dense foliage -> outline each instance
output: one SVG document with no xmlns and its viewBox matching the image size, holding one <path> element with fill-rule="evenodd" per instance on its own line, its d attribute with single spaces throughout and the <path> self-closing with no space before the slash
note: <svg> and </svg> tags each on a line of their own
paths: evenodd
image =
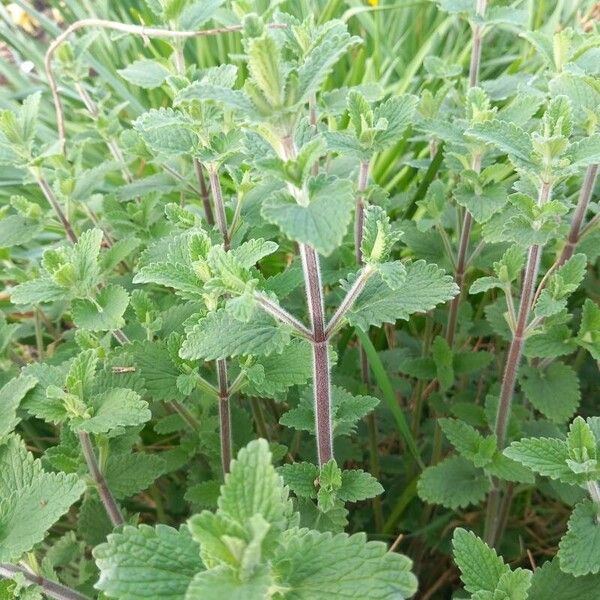
<svg viewBox="0 0 600 600">
<path fill-rule="evenodd" d="M 353 598 L 473 598 L 479 600 L 600 600 L 600 417 L 596 417 L 600 358 L 600 206 L 595 195 L 600 154 L 600 9 L 595 2 L 443 0 L 403 3 L 134 0 L 92 4 L 66 0 L 48 7 L 22 1 L 0 8 L 3 63 L 0 68 L 0 255 L 4 287 L 0 306 L 0 598 L 222 600 Z"/>
</svg>

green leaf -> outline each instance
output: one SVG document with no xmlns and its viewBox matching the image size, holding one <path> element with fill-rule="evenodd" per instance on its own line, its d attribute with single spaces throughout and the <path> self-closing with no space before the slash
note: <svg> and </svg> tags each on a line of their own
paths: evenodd
<svg viewBox="0 0 600 600">
<path fill-rule="evenodd" d="M 72 303 L 72 314 L 74 323 L 81 329 L 91 331 L 113 331 L 122 327 L 124 323 L 123 315 L 129 303 L 129 296 L 125 289 L 117 285 L 111 284 L 99 290 L 95 299 L 75 299 Z"/>
<path fill-rule="evenodd" d="M 504 455 L 522 464 L 538 474 L 568 483 L 577 483 L 577 479 L 568 466 L 567 461 L 569 457 L 567 445 L 564 441 L 554 438 L 545 438 L 524 438 L 519 441 L 514 442 L 504 450 Z"/>
<path fill-rule="evenodd" d="M 252 81 L 256 84 L 270 104 L 275 107 L 279 107 L 282 103 L 282 97 L 284 84 L 281 66 L 281 55 L 279 47 L 275 40 L 267 30 L 260 37 L 252 38 L 247 42 L 248 68 Z"/>
<path fill-rule="evenodd" d="M 496 450 L 496 440 L 494 436 L 484 437 L 477 430 L 464 422 L 457 419 L 443 418 L 438 421 L 445 435 L 460 454 L 472 462 L 478 467 L 486 467 L 492 460 Z"/>
<path fill-rule="evenodd" d="M 476 222 L 481 223 L 485 223 L 505 206 L 508 200 L 508 196 L 504 185 L 500 184 L 496 184 L 488 185 L 484 187 L 471 185 L 470 182 L 464 182 L 457 186 L 454 193 L 454 198 L 459 205 L 465 207 L 473 217 Z"/>
<path fill-rule="evenodd" d="M 346 470 L 342 472 L 341 486 L 336 493 L 337 498 L 346 502 L 355 502 L 360 501 L 377 496 L 383 493 L 384 489 L 381 485 L 372 475 L 361 470 Z"/>
<path fill-rule="evenodd" d="M 72 261 L 74 272 L 74 277 L 79 289 L 83 292 L 90 291 L 98 284 L 100 277 L 100 271 L 98 262 L 104 233 L 99 229 L 90 229 L 81 234 L 78 241 L 72 248 Z"/>
<path fill-rule="evenodd" d="M 180 27 L 184 30 L 198 30 L 211 19 L 212 19 L 216 12 L 222 5 L 225 0 L 201 0 L 191 3 L 187 3 L 179 18 Z"/>
<path fill-rule="evenodd" d="M 218 503 L 218 514 L 222 513 L 235 522 L 243 525 L 249 519 L 258 514 L 268 523 L 280 529 L 284 529 L 292 513 L 292 504 L 288 497 L 288 491 L 284 486 L 282 478 L 277 473 L 271 463 L 271 454 L 268 444 L 265 440 L 260 439 L 251 442 L 239 452 L 237 458 L 232 461 L 230 473 L 226 475 L 225 480 Z M 193 536 L 195 531 L 195 521 L 198 517 L 191 517 L 190 526 Z"/>
<path fill-rule="evenodd" d="M 411 314 L 425 312 L 454 297 L 458 290 L 453 278 L 435 265 L 421 260 L 406 264 L 406 279 L 401 289 L 393 291 L 378 275 L 372 276 L 367 282 L 364 289 L 346 316 L 348 321 L 352 326 L 358 327 L 365 331 L 371 326 L 379 327 L 384 323 L 394 323 L 399 319 L 407 320 Z M 353 283 L 350 279 L 344 287 L 348 287 Z"/>
<path fill-rule="evenodd" d="M 308 101 L 312 94 L 316 93 L 330 72 L 341 57 L 345 55 L 350 47 L 363 41 L 358 37 L 350 35 L 346 32 L 325 36 L 323 42 L 314 46 L 305 57 L 298 71 L 298 86 L 297 97 L 300 102 Z"/>
<path fill-rule="evenodd" d="M 469 460 L 460 456 L 454 456 L 444 460 L 435 466 L 426 468 L 423 472 L 418 482 L 418 494 L 426 502 L 441 505 L 454 510 L 472 505 L 478 505 L 484 500 L 490 488 L 490 482 L 481 469 L 476 468 Z"/>
<path fill-rule="evenodd" d="M 350 180 L 341 180 L 334 177 L 327 178 L 323 176 L 313 180 L 313 184 L 309 186 L 309 201 L 307 205 L 301 205 L 287 192 L 277 190 L 263 201 L 261 213 L 266 220 L 277 225 L 286 236 L 295 241 L 309 245 L 325 256 L 330 255 L 341 243 L 350 223 L 355 199 Z"/>
<path fill-rule="evenodd" d="M 42 229 L 41 224 L 36 220 L 19 215 L 10 215 L 0 220 L 0 248 L 6 248 L 21 245 L 26 243 L 35 237 Z"/>
<path fill-rule="evenodd" d="M 93 552 L 96 563 L 100 571 L 100 577 L 95 587 L 111 598 L 118 598 L 122 600 L 140 600 L 152 597 L 173 600 L 184 600 L 188 586 L 196 574 L 203 569 L 197 544 L 185 529 L 177 530 L 165 525 L 133 527 L 126 525 L 122 532 L 110 534 L 106 543 L 96 547 Z"/>
<path fill-rule="evenodd" d="M 192 152 L 198 140 L 192 129 L 191 122 L 182 114 L 177 112 L 170 108 L 151 109 L 151 110 L 143 114 L 133 122 L 134 129 L 139 133 L 146 144 L 155 152 L 162 154 L 173 155 L 188 154 Z"/>
<path fill-rule="evenodd" d="M 580 393 L 578 377 L 573 368 L 560 362 L 553 362 L 545 369 L 529 366 L 523 366 L 520 371 L 520 385 L 527 398 L 535 408 L 551 420 L 557 423 L 563 423 L 569 420 L 578 408 L 580 401 Z"/>
<path fill-rule="evenodd" d="M 0 442 L 10 433 L 12 432 L 21 419 L 17 417 L 17 410 L 23 398 L 28 391 L 35 387 L 37 383 L 37 379 L 30 375 L 21 375 L 20 377 L 12 379 L 0 389 Z"/>
<path fill-rule="evenodd" d="M 293 339 L 285 347 L 281 353 L 257 357 L 253 367 L 260 367 L 262 371 L 262 376 L 259 381 L 248 374 L 250 380 L 249 387 L 245 388 L 244 392 L 249 395 L 274 397 L 283 392 L 292 386 L 305 384 L 312 375 L 312 350 L 310 345 L 306 340 L 298 339 Z"/>
<path fill-rule="evenodd" d="M 74 418 L 71 422 L 75 430 L 98 434 L 106 432 L 123 427 L 142 425 L 152 417 L 146 401 L 140 399 L 139 395 L 132 390 L 121 388 L 114 388 L 110 390 L 92 398 L 89 402 L 92 414 L 91 418 Z"/>
<path fill-rule="evenodd" d="M 452 542 L 454 559 L 461 572 L 461 579 L 467 591 L 474 594 L 480 591 L 487 591 L 493 593 L 496 589 L 501 577 L 510 572 L 509 568 L 498 555 L 473 533 L 457 527 L 454 532 Z"/>
<path fill-rule="evenodd" d="M 437 336 L 434 340 L 431 347 L 431 354 L 436 367 L 436 375 L 442 391 L 448 390 L 454 384 L 453 356 L 452 351 L 446 340 L 441 336 Z"/>
<path fill-rule="evenodd" d="M 417 580 L 410 571 L 412 563 L 407 557 L 388 551 L 386 545 L 381 542 L 367 542 L 365 534 L 361 533 L 350 536 L 344 533 L 335 535 L 302 529 L 292 529 L 286 533 L 281 552 L 275 559 L 274 567 L 281 575 L 281 585 L 288 590 L 285 597 L 294 600 L 313 600 L 317 598 L 338 598 L 380 600 L 395 598 L 402 600 L 410 597 L 417 591 Z"/>
<path fill-rule="evenodd" d="M 248 578 L 241 580 L 232 569 L 221 566 L 197 574 L 191 583 L 185 600 L 195 600 L 201 598 L 205 600 L 222 600 L 226 598 L 230 600 L 263 600 L 269 596 L 269 590 L 273 585 L 272 578 L 266 569 L 259 568 Z"/>
<path fill-rule="evenodd" d="M 246 114 L 255 114 L 255 110 L 245 93 L 239 90 L 233 90 L 226 86 L 222 85 L 216 85 L 200 81 L 196 81 L 179 91 L 174 101 L 175 105 L 190 101 L 197 100 L 202 101 L 211 100 L 228 107 Z"/>
<path fill-rule="evenodd" d="M 332 386 L 331 392 L 333 432 L 335 436 L 347 435 L 355 431 L 357 422 L 375 408 L 380 401 L 370 396 L 354 396 L 341 387 Z M 313 391 L 312 386 L 308 386 L 302 392 L 298 406 L 285 413 L 280 419 L 281 424 L 300 430 L 304 430 L 314 434 L 315 430 Z"/>
<path fill-rule="evenodd" d="M 123 69 L 117 70 L 120 76 L 133 85 L 146 89 L 153 89 L 161 86 L 170 74 L 169 70 L 159 62 L 149 59 L 139 59 L 128 65 Z"/>
<path fill-rule="evenodd" d="M 598 505 L 590 500 L 584 500 L 575 507 L 569 520 L 567 532 L 560 541 L 558 555 L 561 570 L 577 577 L 590 574 L 596 574 L 600 572 L 600 527 L 599 518 L 600 514 Z"/>
<path fill-rule="evenodd" d="M 118 499 L 126 498 L 139 493 L 149 488 L 151 484 L 165 472 L 167 466 L 166 462 L 160 455 L 143 452 L 127 453 L 116 453 L 112 452 L 109 456 L 104 474 L 112 494 Z"/>
<path fill-rule="evenodd" d="M 0 445 L 0 517 L 0 562 L 10 562 L 18 560 L 22 554 L 32 549 L 34 545 L 43 540 L 47 531 L 80 497 L 86 486 L 74 475 L 66 475 L 62 473 L 47 473 L 42 470 L 41 462 L 33 457 L 18 438 L 13 436 Z"/>
<path fill-rule="evenodd" d="M 577 338 L 577 344 L 587 349 L 595 360 L 600 360 L 600 307 L 592 299 L 587 298 L 584 303 L 582 314 L 581 322 Z"/>
<path fill-rule="evenodd" d="M 196 274 L 190 266 L 178 262 L 164 263 L 160 263 L 156 262 L 143 266 L 133 278 L 133 283 L 154 283 L 173 288 L 185 298 L 196 298 L 200 296 L 202 289 L 202 283 Z"/>
<path fill-rule="evenodd" d="M 531 157 L 533 153 L 533 147 L 529 135 L 521 128 L 513 123 L 497 120 L 492 120 L 479 123 L 467 131 L 469 135 L 479 140 L 494 146 L 504 153 L 508 154 L 511 159 L 515 160 L 517 166 L 523 166 L 532 167 Z"/>
<path fill-rule="evenodd" d="M 373 120 L 376 125 L 381 119 L 386 123 L 385 128 L 378 130 L 375 134 L 374 142 L 377 149 L 383 149 L 396 143 L 405 131 L 412 123 L 418 100 L 416 96 L 406 94 L 393 97 L 375 107 L 373 114 Z"/>
<path fill-rule="evenodd" d="M 316 498 L 318 489 L 316 485 L 319 475 L 319 470 L 317 466 L 307 462 L 299 462 L 295 463 L 283 465 L 278 471 L 283 478 L 285 483 L 298 497 L 309 498 Z"/>
<path fill-rule="evenodd" d="M 393 247 L 400 237 L 402 233 L 392 227 L 389 217 L 384 209 L 376 205 L 371 205 L 366 207 L 364 214 L 363 236 L 361 244 L 361 252 L 366 263 L 374 264 L 381 263 L 389 259 Z M 390 264 L 396 264 L 396 262 Z"/>
<path fill-rule="evenodd" d="M 574 143 L 569 147 L 568 155 L 574 167 L 585 167 L 600 163 L 600 134 L 595 134 Z"/>
<path fill-rule="evenodd" d="M 210 360 L 242 355 L 269 355 L 273 353 L 280 353 L 289 344 L 291 331 L 289 327 L 280 324 L 271 317 L 259 311 L 250 322 L 244 322 L 237 320 L 229 313 L 222 309 L 208 315 L 200 320 L 198 324 L 190 329 L 180 351 L 180 357 L 192 360 L 199 359 Z"/>
<path fill-rule="evenodd" d="M 534 571 L 528 600 L 547 600 L 551 598 L 555 600 L 600 600 L 600 576 L 591 575 L 576 577 L 562 571 L 559 565 L 559 558 L 555 557 L 552 561 L 547 561 Z"/>
</svg>

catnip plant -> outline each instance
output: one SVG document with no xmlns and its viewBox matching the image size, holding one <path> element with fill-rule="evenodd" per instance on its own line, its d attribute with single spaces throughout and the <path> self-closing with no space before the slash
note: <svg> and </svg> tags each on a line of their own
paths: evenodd
<svg viewBox="0 0 600 600">
<path fill-rule="evenodd" d="M 599 598 L 600 431 L 596 403 L 600 354 L 598 163 L 600 159 L 597 10 L 588 1 L 569 6 L 495 0 L 439 0 L 402 6 L 299 2 L 139 0 L 89 10 L 68 0 L 51 13 L 24 2 L 0 10 L 9 59 L 0 71 L 8 93 L 0 101 L 0 254 L 4 291 L 0 301 L 0 598 L 73 600 L 167 598 L 177 599 L 460 598 L 529 600 Z"/>
</svg>

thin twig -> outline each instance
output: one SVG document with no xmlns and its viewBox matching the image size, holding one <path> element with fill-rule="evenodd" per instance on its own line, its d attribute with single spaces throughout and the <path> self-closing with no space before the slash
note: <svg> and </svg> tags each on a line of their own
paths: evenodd
<svg viewBox="0 0 600 600">
<path fill-rule="evenodd" d="M 56 51 L 74 32 L 87 27 L 113 30 L 140 36 L 145 39 L 154 38 L 188 39 L 193 38 L 211 36 L 241 31 L 243 25 L 235 25 L 196 31 L 179 31 L 134 25 L 101 19 L 91 18 L 79 20 L 72 24 L 55 39 L 49 46 L 44 58 L 45 72 L 52 95 L 55 108 L 60 147 L 64 149 L 65 138 L 66 138 L 64 113 L 58 90 L 57 84 L 53 69 L 52 60 Z M 286 28 L 285 24 L 271 23 L 269 28 Z"/>
<path fill-rule="evenodd" d="M 256 292 L 254 297 L 263 310 L 281 322 L 294 328 L 298 334 L 307 339 L 312 339 L 312 332 L 301 322 L 278 304 L 263 294 Z"/>
<path fill-rule="evenodd" d="M 12 579 L 17 575 L 23 576 L 25 580 L 42 588 L 43 593 L 50 598 L 57 600 L 90 600 L 90 597 L 64 585 L 33 573 L 26 568 L 12 564 L 0 563 L 0 577 L 8 579 Z"/>
</svg>

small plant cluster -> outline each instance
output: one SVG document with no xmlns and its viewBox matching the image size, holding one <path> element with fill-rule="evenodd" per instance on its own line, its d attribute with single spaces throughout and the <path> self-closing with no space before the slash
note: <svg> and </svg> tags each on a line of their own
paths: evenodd
<svg viewBox="0 0 600 600">
<path fill-rule="evenodd" d="M 0 256 L 5 287 L 0 302 L 0 599 L 316 600 L 320 598 L 530 600 L 600 599 L 600 419 L 598 411 L 600 344 L 600 207 L 596 197 L 600 142 L 600 16 L 594 2 L 575 2 L 576 8 L 515 1 L 439 0 L 404 7 L 376 2 L 344 9 L 336 2 L 130 0 L 98 17 L 71 0 L 56 6 L 71 24 L 59 29 L 48 13 L 18 2 L 28 26 L 45 30 L 46 48 L 22 33 L 4 6 L 1 34 L 14 61 L 0 70 L 8 91 L 0 117 Z M 397 41 L 382 39 L 396 20 L 401 24 Z M 26 57 L 34 67 L 28 75 L 18 64 Z"/>
</svg>

